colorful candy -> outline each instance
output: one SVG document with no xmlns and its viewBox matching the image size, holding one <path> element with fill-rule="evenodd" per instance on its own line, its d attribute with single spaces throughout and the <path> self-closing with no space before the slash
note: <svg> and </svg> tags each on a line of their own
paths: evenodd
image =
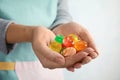
<svg viewBox="0 0 120 80">
<path fill-rule="evenodd" d="M 55 37 L 55 41 L 51 42 L 49 47 L 53 50 L 61 54 L 66 57 L 67 56 L 71 56 L 75 54 L 76 54 L 76 52 L 83 50 L 86 48 L 87 48 L 87 42 L 80 40 L 79 40 L 78 36 L 74 34 L 70 34 L 70 35 L 64 37 L 63 35 L 58 35 Z"/>
<path fill-rule="evenodd" d="M 84 41 L 80 41 L 80 40 L 76 42 L 75 41 L 74 48 L 78 51 L 80 51 L 86 48 L 87 47 L 87 43 Z"/>
<path fill-rule="evenodd" d="M 62 35 L 58 35 L 55 37 L 55 41 L 56 41 L 61 44 L 63 43 L 64 36 Z"/>
<path fill-rule="evenodd" d="M 60 53 L 64 56 L 67 57 L 67 56 L 71 56 L 76 54 L 76 49 L 73 47 L 69 47 L 65 49 Z"/>
<path fill-rule="evenodd" d="M 72 36 L 74 42 L 77 42 L 78 40 L 78 36 L 74 34 L 71 34 L 68 36 Z"/>
<path fill-rule="evenodd" d="M 66 48 L 67 47 L 73 47 L 73 42 L 74 44 L 73 39 L 73 37 L 71 36 L 66 36 L 63 41 L 63 42 L 62 46 Z"/>
<path fill-rule="evenodd" d="M 59 43 L 55 41 L 51 42 L 51 43 L 49 47 L 53 50 L 59 53 L 60 53 L 61 49 L 62 49 L 62 45 Z"/>
</svg>

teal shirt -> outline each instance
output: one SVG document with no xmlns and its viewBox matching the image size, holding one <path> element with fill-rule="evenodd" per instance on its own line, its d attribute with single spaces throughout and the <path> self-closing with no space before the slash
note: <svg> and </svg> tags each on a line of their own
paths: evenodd
<svg viewBox="0 0 120 80">
<path fill-rule="evenodd" d="M 0 0 L 1 2 L 0 1 L 0 6 L 1 10 L 0 17 L 4 19 L 11 20 L 16 23 L 19 24 L 28 25 L 39 26 L 39 25 L 41 26 L 50 27 L 54 21 L 56 17 L 57 11 L 57 6 L 58 0 L 43 0 L 45 1 L 41 0 L 34 0 L 36 1 L 30 0 L 26 0 L 22 1 L 18 0 L 11 0 L 13 1 L 7 0 Z M 5 55 L 7 57 L 7 61 L 14 61 L 18 60 L 16 61 L 23 60 L 21 61 L 28 60 L 35 60 L 30 56 L 35 56 L 30 43 L 19 43 L 15 45 L 14 48 L 7 56 Z M 2 54 L 1 56 L 4 54 L 0 53 Z M 9 56 L 10 60 L 8 58 Z M 14 54 L 14 59 L 13 57 Z M 28 58 L 25 57 L 27 56 Z M 24 54 L 25 53 L 27 54 Z M 20 56 L 22 57 L 19 57 Z M 23 58 L 24 57 L 26 58 Z M 4 59 L 3 60 L 4 62 Z"/>
<path fill-rule="evenodd" d="M 38 26 L 44 26 L 48 28 L 52 25 L 56 26 L 57 25 L 63 23 L 69 22 L 72 19 L 68 17 L 69 16 L 65 17 L 64 14 L 58 14 L 58 12 L 63 9 L 63 10 L 67 10 L 65 9 L 67 8 L 63 8 L 59 7 L 59 11 L 58 9 L 58 5 L 60 6 L 62 6 L 63 5 L 59 4 L 58 3 L 58 0 L 34 0 L 36 1 L 30 0 L 22 0 L 24 1 L 18 0 L 0 0 L 0 18 L 7 20 L 13 21 L 14 22 L 18 24 Z M 38 60 L 32 48 L 31 43 L 16 43 L 13 49 L 7 55 L 0 51 L 0 62 L 31 62 L 38 61 Z M 18 80 L 17 74 L 16 74 L 15 70 L 0 70 L 0 80 Z M 68 11 L 64 12 L 66 13 Z M 58 17 L 57 19 L 55 18 Z"/>
<path fill-rule="evenodd" d="M 36 0 L 37 5 L 35 4 L 31 4 L 31 0 L 30 2 L 26 0 L 21 2 L 20 0 L 20 2 L 16 0 L 14 1 L 12 0 L 12 2 L 4 0 L 0 0 L 0 51 L 1 51 L 6 54 L 7 52 L 8 54 L 8 49 L 6 48 L 9 48 L 9 45 L 6 45 L 5 38 L 6 32 L 9 25 L 13 21 L 19 24 L 31 25 L 32 27 L 32 25 L 37 26 L 41 25 L 47 27 L 49 27 L 51 29 L 57 26 L 57 25 L 70 22 L 72 19 L 68 11 L 67 2 L 67 0 L 58 0 L 57 6 L 57 10 L 54 11 L 58 11 L 56 12 L 58 13 L 49 14 L 49 12 L 52 12 L 52 10 L 54 10 L 55 7 L 55 5 L 50 5 L 52 6 L 46 8 L 41 5 L 44 5 L 45 7 L 44 2 L 45 1 L 41 2 L 37 2 L 40 0 Z M 55 14 L 56 14 L 56 16 L 52 24 L 50 25 L 52 26 L 47 26 L 51 24 L 46 23 L 48 22 L 47 21 L 52 19 L 53 18 L 49 18 Z M 41 18 L 43 17 L 42 13 L 43 15 L 46 12 L 40 9 L 42 8 L 48 11 L 48 13 L 45 17 L 47 17 L 47 18 L 47 19 L 45 18 Z M 53 7 L 54 7 L 53 9 L 48 9 L 52 7 Z M 51 2 L 52 1 L 49 1 L 49 5 Z M 47 3 L 46 6 L 48 6 Z M 47 16 L 50 16 L 48 18 Z M 26 1 L 27 3 L 24 2 Z M 40 15 L 39 13 L 40 11 Z M 14 6 L 16 7 L 13 7 Z M 38 19 L 40 20 L 37 20 Z"/>
<path fill-rule="evenodd" d="M 57 10 L 57 6 L 58 0 L 34 0 L 36 1 L 30 0 L 0 0 L 0 17 L 7 20 L 11 20 L 16 23 L 18 24 L 29 25 L 39 26 L 39 25 L 47 27 L 50 27 L 55 19 L 56 18 Z M 8 55 L 4 54 L 1 51 L 0 54 L 0 61 L 5 62 L 21 62 L 32 61 L 36 61 L 38 60 L 32 49 L 31 43 L 17 43 L 14 47 L 14 48 Z M 13 70 L 1 70 L 0 73 L 0 80 L 18 80 L 18 78 L 16 72 Z"/>
<path fill-rule="evenodd" d="M 4 19 L 11 20 L 18 24 L 31 25 L 35 25 L 39 26 L 40 25 L 48 27 L 52 24 L 56 17 L 57 7 L 58 0 L 34 0 L 36 1 L 30 0 L 22 0 L 24 1 L 18 0 L 11 0 L 13 1 L 9 0 L 11 1 L 7 0 L 0 0 L 0 9 L 1 7 L 0 17 Z"/>
</svg>

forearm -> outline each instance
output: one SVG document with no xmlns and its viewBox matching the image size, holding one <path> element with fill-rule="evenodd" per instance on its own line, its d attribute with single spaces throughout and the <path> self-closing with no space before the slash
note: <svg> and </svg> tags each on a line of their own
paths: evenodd
<svg viewBox="0 0 120 80">
<path fill-rule="evenodd" d="M 32 40 L 32 35 L 33 31 L 36 27 L 27 26 L 15 24 L 10 24 L 7 30 L 6 35 L 6 39 L 7 43 L 12 43 L 25 42 L 31 42 Z"/>
</svg>

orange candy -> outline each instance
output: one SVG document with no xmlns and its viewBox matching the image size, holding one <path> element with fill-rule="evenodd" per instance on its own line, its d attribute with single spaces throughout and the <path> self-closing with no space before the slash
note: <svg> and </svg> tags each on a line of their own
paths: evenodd
<svg viewBox="0 0 120 80">
<path fill-rule="evenodd" d="M 67 47 L 69 48 L 65 48 L 61 53 L 63 56 L 67 57 L 68 56 L 72 56 L 76 54 L 76 49 L 73 47 Z"/>
<path fill-rule="evenodd" d="M 87 46 L 87 42 L 83 41 L 82 41 L 78 40 L 80 41 L 75 42 L 74 47 L 77 51 L 79 51 L 84 50 Z"/>
</svg>

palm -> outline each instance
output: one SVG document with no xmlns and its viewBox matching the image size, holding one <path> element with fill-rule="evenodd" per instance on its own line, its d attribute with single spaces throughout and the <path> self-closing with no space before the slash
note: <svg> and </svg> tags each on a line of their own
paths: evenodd
<svg viewBox="0 0 120 80">
<path fill-rule="evenodd" d="M 34 51 L 36 55 L 40 61 L 42 63 L 43 67 L 48 68 L 54 68 L 58 67 L 58 62 L 62 62 L 59 64 L 64 64 L 65 62 L 64 57 L 59 54 L 58 54 L 50 49 L 48 46 L 51 41 L 54 40 L 55 35 L 54 34 L 53 32 L 45 28 L 41 27 L 40 27 L 36 29 L 35 30 L 33 33 L 34 38 L 33 36 L 32 46 Z"/>
<path fill-rule="evenodd" d="M 81 39 L 87 42 L 88 43 L 88 47 L 90 47 L 96 50 L 96 48 L 92 38 L 90 34 L 85 28 L 78 24 L 74 23 L 69 23 L 67 24 L 58 26 L 58 27 L 53 30 L 54 33 L 56 34 L 60 34 L 65 35 L 74 34 L 78 35 L 79 39 Z"/>
<path fill-rule="evenodd" d="M 88 46 L 89 47 L 85 50 L 83 51 L 90 54 L 88 55 L 90 56 L 85 57 L 82 61 L 78 61 L 81 62 L 82 62 L 86 64 L 87 63 L 90 61 L 92 60 L 90 59 L 97 57 L 98 52 L 97 51 L 96 47 L 92 38 L 90 34 L 85 28 L 80 25 L 73 22 L 70 23 L 62 25 L 59 26 L 54 29 L 53 30 L 54 33 L 56 34 L 60 34 L 65 35 L 74 34 L 78 35 L 79 39 L 81 39 L 87 42 Z M 74 65 L 73 65 L 69 67 L 74 67 Z M 79 63 L 81 64 L 83 63 Z"/>
</svg>

